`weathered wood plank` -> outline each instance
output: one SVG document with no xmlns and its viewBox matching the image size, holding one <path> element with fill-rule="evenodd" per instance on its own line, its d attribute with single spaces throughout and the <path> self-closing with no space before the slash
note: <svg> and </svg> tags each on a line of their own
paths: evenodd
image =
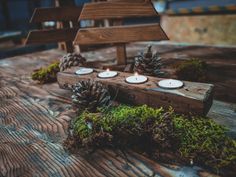
<svg viewBox="0 0 236 177">
<path fill-rule="evenodd" d="M 76 28 L 64 28 L 66 29 L 62 29 L 44 30 L 34 30 L 29 32 L 26 42 L 26 44 L 32 44 L 49 43 L 62 42 L 73 41 L 73 40 L 75 37 L 78 29 Z"/>
<path fill-rule="evenodd" d="M 37 8 L 35 9 L 31 19 L 30 22 L 33 23 L 38 23 L 48 21 L 77 21 L 80 15 L 82 8 L 82 6 L 72 6 L 68 7 L 62 7 L 44 8 Z"/>
<path fill-rule="evenodd" d="M 75 44 L 85 45 L 94 44 L 99 44 L 120 43 L 125 43 L 139 41 L 151 41 L 168 40 L 167 36 L 159 24 L 150 24 L 146 25 L 138 25 L 122 26 L 118 26 L 107 28 L 90 28 L 80 29 L 77 34 L 74 41 Z"/>
<path fill-rule="evenodd" d="M 158 162 L 132 152 L 128 151 L 125 155 L 119 151 L 104 149 L 96 151 L 90 154 L 86 154 L 83 150 L 75 154 L 70 154 L 63 149 L 62 143 L 66 136 L 68 126 L 71 119 L 76 116 L 70 106 L 70 92 L 59 88 L 57 83 L 43 85 L 38 85 L 30 79 L 30 74 L 35 68 L 47 65 L 64 54 L 62 51 L 54 49 L 1 60 L 0 63 L 0 159 L 1 169 L 0 176 L 7 176 L 11 177 L 22 176 L 68 176 L 75 177 L 79 176 L 90 177 L 110 176 L 122 174 L 125 176 L 163 176 L 167 177 L 171 176 L 176 177 L 180 174 L 184 176 L 216 176 L 209 173 L 204 169 L 186 166 L 173 166 L 163 165 Z M 86 53 L 89 60 L 98 59 L 99 53 L 102 52 L 101 57 L 112 54 L 100 51 Z M 233 117 L 230 125 L 235 126 Z M 220 119 L 227 118 L 227 115 L 222 115 Z M 62 126 L 63 132 L 60 131 Z"/>
<path fill-rule="evenodd" d="M 92 19 L 92 20 L 105 19 L 123 18 L 134 17 L 142 17 L 157 16 L 158 14 L 152 4 L 153 3 L 145 2 L 138 2 L 132 1 L 134 2 L 106 2 L 86 3 L 83 8 L 83 9 L 79 18 L 79 20 Z"/>
<path fill-rule="evenodd" d="M 157 82 L 162 78 L 148 77 L 148 81 L 144 84 L 129 84 L 125 82 L 125 78 L 130 75 L 129 73 L 119 72 L 119 75 L 117 77 L 110 79 L 102 79 L 97 77 L 97 74 L 102 70 L 97 70 L 93 73 L 89 75 L 83 75 L 79 76 L 75 74 L 76 69 L 76 67 L 67 71 L 58 73 L 58 81 L 59 85 L 63 88 L 66 84 L 74 84 L 79 81 L 92 79 L 96 81 L 99 81 L 109 86 L 112 93 L 117 94 L 117 100 L 123 102 L 136 105 L 141 105 L 146 104 L 153 107 L 162 107 L 166 108 L 173 107 L 177 112 L 189 114 L 190 113 L 201 115 L 206 115 L 210 108 L 212 104 L 213 96 L 213 85 L 209 84 L 198 83 L 190 82 L 184 82 L 185 86 L 183 88 L 172 90 L 162 89 L 157 86 Z"/>
</svg>

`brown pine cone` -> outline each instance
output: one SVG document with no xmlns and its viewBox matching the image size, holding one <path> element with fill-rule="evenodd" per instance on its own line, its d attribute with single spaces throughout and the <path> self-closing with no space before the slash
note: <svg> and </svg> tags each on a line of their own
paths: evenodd
<svg viewBox="0 0 236 177">
<path fill-rule="evenodd" d="M 64 71 L 64 70 L 73 66 L 83 66 L 85 64 L 86 60 L 86 59 L 79 54 L 73 53 L 69 53 L 65 55 L 61 58 L 59 68 L 60 66 L 60 71 Z"/>
</svg>

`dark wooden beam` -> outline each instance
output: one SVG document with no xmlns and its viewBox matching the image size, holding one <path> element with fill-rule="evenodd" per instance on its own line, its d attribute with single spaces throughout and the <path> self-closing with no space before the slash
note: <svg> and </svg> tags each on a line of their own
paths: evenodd
<svg viewBox="0 0 236 177">
<path fill-rule="evenodd" d="M 200 115 L 206 115 L 210 108 L 212 104 L 213 96 L 213 84 L 207 84 L 190 82 L 184 81 L 185 86 L 183 88 L 171 90 L 166 89 L 162 89 L 155 84 L 162 79 L 161 78 L 153 77 L 148 77 L 148 81 L 144 84 L 129 84 L 125 82 L 125 77 L 132 75 L 129 73 L 119 72 L 119 75 L 117 77 L 110 79 L 102 79 L 97 77 L 97 74 L 102 70 L 96 70 L 93 74 L 76 76 L 75 72 L 79 67 L 75 67 L 73 68 L 59 73 L 57 78 L 59 85 L 63 88 L 67 84 L 74 84 L 78 82 L 78 81 L 92 79 L 103 83 L 108 86 L 112 94 L 117 94 L 117 99 L 118 101 L 135 105 L 141 105 L 146 104 L 152 107 L 163 107 L 167 109 L 171 106 L 175 109 L 176 112 L 181 113 L 189 114 L 190 113 Z"/>
</svg>

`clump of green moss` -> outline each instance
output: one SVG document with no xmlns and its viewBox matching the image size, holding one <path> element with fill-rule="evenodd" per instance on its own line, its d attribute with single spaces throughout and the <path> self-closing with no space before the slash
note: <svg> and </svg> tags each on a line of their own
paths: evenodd
<svg viewBox="0 0 236 177">
<path fill-rule="evenodd" d="M 53 63 L 47 67 L 45 68 L 41 68 L 33 72 L 31 77 L 32 77 L 33 80 L 36 80 L 40 82 L 41 84 L 55 82 L 57 79 L 57 73 L 60 71 L 59 66 L 59 62 L 54 62 L 56 63 Z"/>
<path fill-rule="evenodd" d="M 191 159 L 195 163 L 210 167 L 214 169 L 228 169 L 232 170 L 236 164 L 236 141 L 226 136 L 226 129 L 210 119 L 203 117 L 188 117 L 175 114 L 173 110 L 165 111 L 161 108 L 157 109 L 151 108 L 145 105 L 144 106 L 132 107 L 122 105 L 104 110 L 99 113 L 95 113 L 83 112 L 73 123 L 74 135 L 77 140 L 77 144 L 79 147 L 98 146 L 100 147 L 106 145 L 118 146 L 123 145 L 126 147 L 135 147 L 148 148 L 153 152 L 169 152 L 174 154 L 182 160 L 190 163 Z M 174 159 L 178 160 L 179 158 Z"/>
<path fill-rule="evenodd" d="M 227 168 L 227 167 L 231 168 L 236 165 L 236 141 L 226 136 L 226 128 L 220 125 L 216 124 L 213 120 L 199 117 L 194 117 L 191 119 L 186 119 L 185 117 L 176 115 L 173 120 L 175 128 L 175 132 L 176 136 L 180 141 L 178 151 L 183 158 L 192 159 L 198 163 L 203 164 L 216 170 L 219 169 Z"/>
<path fill-rule="evenodd" d="M 207 66 L 206 62 L 202 61 L 198 59 L 190 59 L 192 60 L 185 61 L 178 65 L 176 69 L 176 74 L 178 78 L 178 79 L 185 80 L 189 81 L 202 82 L 206 81 L 207 77 Z"/>
</svg>

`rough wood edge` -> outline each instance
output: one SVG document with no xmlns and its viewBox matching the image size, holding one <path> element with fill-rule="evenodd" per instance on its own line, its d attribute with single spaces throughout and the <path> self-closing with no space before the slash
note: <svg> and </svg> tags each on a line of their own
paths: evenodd
<svg viewBox="0 0 236 177">
<path fill-rule="evenodd" d="M 79 17 L 82 10 L 82 6 L 72 6 L 68 7 L 53 7 L 39 8 L 35 8 L 35 9 L 30 20 L 30 23 L 39 23 L 47 21 L 77 21 L 77 20 Z M 66 13 L 69 11 L 73 14 L 70 14 Z"/>
<path fill-rule="evenodd" d="M 29 32 L 25 43 L 26 45 L 29 44 L 42 44 L 47 43 L 62 42 L 66 42 L 73 41 L 74 38 L 78 29 L 76 28 L 69 28 L 65 29 L 61 29 L 45 30 L 33 30 Z"/>
<path fill-rule="evenodd" d="M 147 17 L 158 16 L 158 12 L 155 9 L 153 5 L 150 1 L 137 2 L 133 2 L 129 1 L 128 2 L 122 1 L 113 1 L 115 2 L 109 1 L 111 2 L 99 2 L 89 3 L 85 3 L 79 18 L 78 20 L 88 20 L 88 19 L 92 20 L 111 19 L 116 19 L 134 17 Z M 148 14 L 141 11 L 137 14 L 138 13 L 134 13 L 133 15 L 129 13 L 122 15 L 118 14 L 120 15 L 110 14 L 111 13 L 101 16 L 91 15 L 89 16 L 87 12 L 89 9 L 90 11 L 92 7 L 93 8 L 96 10 L 100 10 L 99 7 L 104 8 L 104 6 L 109 6 L 107 5 L 111 5 L 115 7 L 118 6 L 122 6 L 124 7 L 137 5 L 139 6 L 143 6 L 145 5 L 151 9 L 148 10 L 153 10 Z M 103 10 L 104 12 L 104 9 Z"/>
<path fill-rule="evenodd" d="M 166 34 L 162 28 L 159 23 L 154 23 L 150 24 L 135 25 L 123 26 L 115 26 L 107 28 L 106 27 L 100 28 L 83 28 L 78 31 L 74 40 L 74 44 L 84 45 L 95 44 L 107 44 L 111 43 L 115 44 L 120 43 L 124 43 L 142 41 L 154 41 L 165 40 L 169 40 L 168 36 Z M 135 35 L 137 36 L 132 36 L 132 39 L 127 39 L 126 37 L 120 38 L 119 39 L 113 35 L 112 37 L 111 34 L 118 33 L 117 31 L 119 30 L 119 33 L 126 33 L 127 31 L 134 34 L 136 29 L 143 30 L 144 33 L 146 29 L 150 29 L 154 28 L 158 29 L 161 34 L 156 35 L 155 39 L 154 36 L 149 34 L 148 35 L 150 36 L 140 38 L 140 35 L 136 34 Z M 109 39 L 105 40 L 103 36 L 100 34 L 104 32 L 105 31 L 110 35 Z M 101 40 L 94 39 L 93 37 L 89 37 L 90 33 L 97 33 L 96 36 L 98 36 Z M 88 35 L 85 37 L 90 38 L 91 41 L 88 42 L 82 39 L 83 37 L 84 39 L 85 35 Z"/>
</svg>

